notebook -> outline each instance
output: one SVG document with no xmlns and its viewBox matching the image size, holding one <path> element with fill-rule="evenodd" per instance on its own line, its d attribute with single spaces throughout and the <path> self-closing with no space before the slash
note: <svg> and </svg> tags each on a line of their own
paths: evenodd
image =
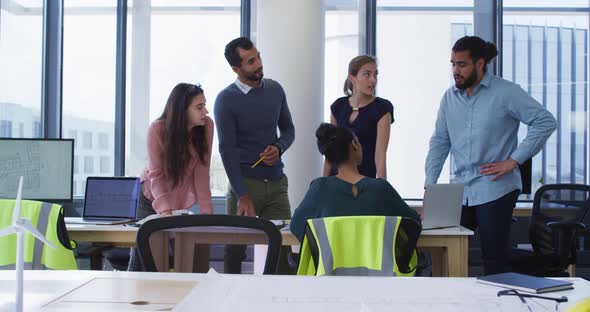
<svg viewBox="0 0 590 312">
<path fill-rule="evenodd" d="M 428 229 L 449 227 L 461 225 L 460 224 L 464 188 L 463 184 L 432 184 L 434 185 L 427 185 L 424 196 L 422 229 Z"/>
<path fill-rule="evenodd" d="M 85 196 L 82 218 L 66 218 L 66 223 L 97 224 L 118 224 L 131 222 L 136 220 L 137 212 L 137 207 L 139 199 L 140 181 L 138 177 L 87 177 Z"/>
<path fill-rule="evenodd" d="M 533 293 L 543 293 L 562 290 L 573 289 L 573 283 L 567 281 L 544 278 L 511 272 L 503 273 L 477 277 L 477 282 L 490 285 Z"/>
</svg>

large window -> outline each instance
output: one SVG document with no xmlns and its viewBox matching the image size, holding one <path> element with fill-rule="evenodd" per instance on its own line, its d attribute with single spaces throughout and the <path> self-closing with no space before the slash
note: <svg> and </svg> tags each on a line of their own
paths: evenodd
<svg viewBox="0 0 590 312">
<path fill-rule="evenodd" d="M 78 185 L 83 185 L 87 176 L 96 175 L 113 175 L 113 170 L 102 171 L 98 166 L 94 166 L 94 159 L 103 156 L 113 160 L 114 152 L 113 144 L 106 149 L 93 142 L 93 138 L 98 138 L 100 134 L 106 134 L 109 142 L 114 142 L 115 75 L 116 55 L 116 12 L 117 0 L 99 1 L 92 1 L 64 0 L 63 59 L 63 113 L 62 132 L 64 137 L 82 140 L 76 144 L 75 154 L 84 160 L 84 170 L 80 170 L 73 176 Z M 83 195 L 83 188 L 76 188 L 74 195 L 78 196 Z"/>
<path fill-rule="evenodd" d="M 204 90 L 210 117 L 213 118 L 214 100 L 220 91 L 235 80 L 235 76 L 224 57 L 224 48 L 227 43 L 240 35 L 240 0 L 212 1 L 150 1 L 129 1 L 128 15 L 127 52 L 127 88 L 126 175 L 139 175 L 147 163 L 147 130 L 151 122 L 159 117 L 163 110 L 168 96 L 173 87 L 180 82 L 193 83 L 200 83 Z M 226 193 L 228 182 L 218 151 L 217 137 L 214 139 L 211 166 L 211 187 L 213 196 L 222 196 Z"/>
<path fill-rule="evenodd" d="M 379 69 L 378 96 L 388 99 L 393 103 L 395 121 L 391 129 L 391 136 L 387 156 L 387 178 L 404 198 L 422 198 L 425 175 L 424 166 L 430 138 L 432 134 L 441 97 L 452 84 L 452 75 L 449 61 L 452 46 L 455 40 L 464 35 L 473 33 L 473 0 L 451 1 L 384 0 L 377 2 L 377 53 Z M 448 158 L 438 182 L 449 182 L 450 172 Z"/>
<path fill-rule="evenodd" d="M 540 1 L 504 0 L 502 74 L 504 78 L 518 84 L 552 113 L 557 118 L 558 128 L 548 141 L 543 151 L 533 158 L 532 183 L 533 192 L 544 183 L 588 183 L 588 52 L 589 4 L 587 0 L 567 1 Z M 526 126 L 521 128 L 519 135 L 521 140 L 526 134 Z"/>
<path fill-rule="evenodd" d="M 42 68 L 43 0 L 20 1 L 16 0 L 2 0 L 0 7 L 0 120 L 9 121 L 12 126 L 8 127 L 8 123 L 2 123 L 0 137 L 40 137 L 39 129 L 35 126 L 40 124 Z"/>
<path fill-rule="evenodd" d="M 344 96 L 343 89 L 343 85 L 348 73 L 348 64 L 351 59 L 359 54 L 359 41 L 366 38 L 359 33 L 359 0 L 350 0 L 344 1 L 326 0 L 325 27 L 325 67 L 324 104 L 324 120 L 329 122 L 330 118 L 330 105 L 338 98 Z"/>
<path fill-rule="evenodd" d="M 588 35 L 590 7 L 587 0 L 503 0 L 503 21 L 497 31 L 502 35 L 499 75 L 520 85 L 558 118 L 558 128 L 545 147 L 533 160 L 533 192 L 543 183 L 589 183 L 588 96 Z M 240 35 L 240 0 L 128 0 L 126 51 L 126 84 L 125 175 L 140 175 L 147 162 L 146 135 L 150 123 L 160 115 L 170 91 L 179 82 L 200 83 L 204 87 L 211 118 L 215 98 L 220 90 L 234 81 L 235 76 L 223 57 L 223 48 L 228 41 Z M 424 179 L 424 163 L 441 96 L 452 83 L 449 59 L 451 46 L 457 38 L 474 32 L 474 1 L 484 4 L 488 0 L 377 0 L 377 53 L 380 74 L 377 95 L 390 100 L 396 109 L 387 162 L 389 180 L 405 198 L 421 198 Z M 76 139 L 75 153 L 80 165 L 74 179 L 82 186 L 87 175 L 113 175 L 115 166 L 114 143 L 116 72 L 117 0 L 64 0 L 63 49 L 62 137 Z M 44 3 L 54 3 L 41 0 L 0 0 L 0 137 L 41 137 L 41 112 L 43 72 L 43 23 Z M 362 52 L 365 44 L 365 0 L 325 0 L 325 44 L 324 119 L 329 120 L 329 105 L 341 95 L 349 60 Z M 215 138 L 211 168 L 213 195 L 224 196 L 228 185 Z M 448 181 L 452 171 L 447 160 L 439 181 Z M 521 126 L 520 139 L 526 135 L 526 126 Z M 78 187 L 74 195 L 82 195 L 84 187 Z M 489 13 L 478 11 L 477 18 Z M 90 166 L 88 159 L 98 159 Z"/>
</svg>

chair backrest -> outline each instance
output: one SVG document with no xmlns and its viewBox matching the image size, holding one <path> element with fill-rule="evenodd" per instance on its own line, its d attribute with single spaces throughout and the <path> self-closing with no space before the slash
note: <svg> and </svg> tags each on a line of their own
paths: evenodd
<svg viewBox="0 0 590 312">
<path fill-rule="evenodd" d="M 280 251 L 282 244 L 282 236 L 276 225 L 267 220 L 259 218 L 230 215 L 178 215 L 152 219 L 147 221 L 139 228 L 136 241 L 140 256 L 146 271 L 151 272 L 157 272 L 152 252 L 150 248 L 149 239 L 152 234 L 159 231 L 179 229 L 195 227 L 226 227 L 252 229 L 263 231 L 266 235 L 268 239 L 268 249 L 263 274 L 275 274 L 277 268 Z"/>
<path fill-rule="evenodd" d="M 536 192 L 534 197 L 533 208 L 529 230 L 530 241 L 536 254 L 544 256 L 552 255 L 561 257 L 562 266 L 567 266 L 575 255 L 575 237 L 568 238 L 564 238 L 559 231 L 547 225 L 549 222 L 583 222 L 587 218 L 590 207 L 590 186 L 578 184 L 549 184 L 541 186 Z"/>
<path fill-rule="evenodd" d="M 415 249 L 421 230 L 420 224 L 411 218 L 388 216 L 345 216 L 341 217 L 330 217 L 308 220 L 306 226 L 298 271 L 298 275 L 331 275 L 380 276 L 411 276 L 415 274 L 417 259 Z"/>
</svg>

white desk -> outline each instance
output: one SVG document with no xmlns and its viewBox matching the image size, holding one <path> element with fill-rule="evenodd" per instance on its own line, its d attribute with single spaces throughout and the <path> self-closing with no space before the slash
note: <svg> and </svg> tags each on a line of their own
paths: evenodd
<svg viewBox="0 0 590 312">
<path fill-rule="evenodd" d="M 26 311 L 105 311 L 105 307 L 116 305 L 116 311 L 143 310 L 174 306 L 179 311 L 255 311 L 259 312 L 274 311 L 290 312 L 311 311 L 472 311 L 528 311 L 527 307 L 516 297 L 497 297 L 497 292 L 502 288 L 476 283 L 474 278 L 414 278 L 360 277 L 312 277 L 205 274 L 147 273 L 93 271 L 25 271 L 25 303 Z M 552 297 L 568 296 L 569 302 L 560 304 L 559 309 L 561 311 L 590 295 L 590 282 L 574 277 L 574 289 L 545 294 Z M 0 271 L 0 304 L 13 300 L 15 284 L 13 271 Z M 533 311 L 555 311 L 555 303 L 537 299 L 526 299 Z M 127 300 L 131 299 L 148 301 L 147 305 L 132 305 L 125 302 L 114 302 L 121 297 L 121 284 L 129 285 L 136 279 L 141 280 L 125 291 Z M 94 290 L 96 294 L 95 298 L 83 292 L 78 296 L 79 286 L 102 279 Z M 140 290 L 145 291 L 146 279 L 152 290 L 161 289 L 163 294 L 145 298 Z M 165 291 L 171 286 L 183 289 L 180 295 Z M 192 291 L 178 285 L 193 283 Z M 67 292 L 70 300 L 64 300 Z"/>
<path fill-rule="evenodd" d="M 462 227 L 449 228 L 423 231 L 418 242 L 418 248 L 431 250 L 433 259 L 433 275 L 438 276 L 466 277 L 468 273 L 468 237 L 474 233 Z M 189 246 L 196 243 L 203 244 L 219 243 L 244 244 L 266 244 L 266 237 L 261 231 L 226 228 L 193 228 L 189 231 L 177 232 L 175 243 L 179 247 L 175 250 L 192 250 Z M 135 245 L 137 228 L 120 225 L 94 225 L 66 224 L 71 239 L 80 242 L 97 242 L 112 243 L 117 246 L 128 247 Z M 181 257 L 174 257 L 183 261 L 174 264 L 177 272 L 192 272 L 192 254 Z M 282 231 L 283 245 L 299 245 L 299 241 L 288 231 Z M 165 242 L 161 242 L 162 250 L 167 250 Z"/>
</svg>

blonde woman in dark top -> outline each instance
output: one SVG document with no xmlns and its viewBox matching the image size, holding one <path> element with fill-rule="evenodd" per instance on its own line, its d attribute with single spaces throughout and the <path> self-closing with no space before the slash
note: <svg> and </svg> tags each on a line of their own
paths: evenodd
<svg viewBox="0 0 590 312">
<path fill-rule="evenodd" d="M 386 157 L 390 135 L 390 128 L 394 120 L 392 103 L 385 99 L 375 96 L 378 72 L 376 59 L 368 55 L 363 55 L 353 58 L 350 62 L 348 68 L 348 75 L 344 84 L 344 92 L 345 96 L 338 99 L 331 105 L 331 124 L 349 128 L 355 133 L 363 148 L 363 158 L 358 167 L 361 174 L 374 178 L 387 178 Z M 324 164 L 323 176 L 336 174 L 336 169 L 326 160 Z"/>
<path fill-rule="evenodd" d="M 358 172 L 358 164 L 362 161 L 363 153 L 363 148 L 352 131 L 347 128 L 324 123 L 316 131 L 318 149 L 326 158 L 330 165 L 338 169 L 338 173 L 334 176 L 316 178 L 311 184 L 304 198 L 295 211 L 291 220 L 290 230 L 298 239 L 302 241 L 305 222 L 309 219 L 336 216 L 351 216 L 374 215 L 410 217 L 420 222 L 420 216 L 405 203 L 395 189 L 385 180 L 365 176 Z"/>
</svg>

